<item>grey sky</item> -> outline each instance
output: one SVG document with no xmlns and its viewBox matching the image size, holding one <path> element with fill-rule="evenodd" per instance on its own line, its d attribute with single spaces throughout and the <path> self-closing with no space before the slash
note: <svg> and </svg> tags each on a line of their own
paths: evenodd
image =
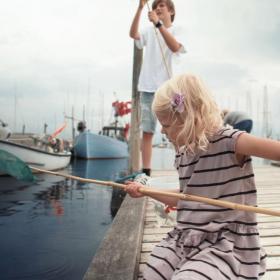
<svg viewBox="0 0 280 280">
<path fill-rule="evenodd" d="M 1 105 L 0 118 L 9 122 L 12 129 L 15 123 L 15 94 L 17 98 L 17 129 L 19 130 L 24 122 L 27 126 L 27 130 L 42 129 L 44 121 L 48 123 L 51 131 L 63 121 L 63 112 L 70 114 L 71 106 L 75 106 L 76 116 L 81 119 L 83 104 L 88 103 L 87 110 L 88 124 L 97 130 L 101 127 L 100 115 L 104 110 L 108 115 L 115 91 L 119 99 L 127 100 L 130 98 L 132 70 L 133 41 L 128 37 L 128 30 L 138 4 L 138 0 L 44 0 L 0 0 L 0 101 Z M 192 72 L 200 75 L 208 84 L 219 100 L 221 106 L 237 107 L 245 104 L 246 92 L 250 91 L 253 97 L 261 94 L 263 86 L 267 84 L 270 92 L 274 94 L 274 100 L 279 94 L 280 82 L 279 78 L 280 68 L 280 4 L 278 0 L 174 0 L 177 12 L 175 22 L 184 32 L 187 44 L 188 54 L 183 56 L 175 68 L 175 73 Z M 141 23 L 142 27 L 148 24 L 145 10 Z"/>
</svg>

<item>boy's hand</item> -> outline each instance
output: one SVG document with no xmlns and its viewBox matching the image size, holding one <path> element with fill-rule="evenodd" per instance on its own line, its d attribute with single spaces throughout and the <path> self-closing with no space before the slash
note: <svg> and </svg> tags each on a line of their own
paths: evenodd
<svg viewBox="0 0 280 280">
<path fill-rule="evenodd" d="M 148 13 L 148 17 L 150 21 L 154 24 L 157 24 L 159 20 L 159 18 L 156 13 L 155 11 L 151 11 Z"/>
<path fill-rule="evenodd" d="M 139 0 L 139 8 L 143 9 L 143 8 L 147 2 L 149 0 Z"/>
<path fill-rule="evenodd" d="M 125 190 L 131 197 L 136 198 L 142 197 L 144 196 L 143 194 L 139 192 L 139 188 L 143 187 L 143 185 L 137 182 L 128 182 L 126 186 Z"/>
</svg>

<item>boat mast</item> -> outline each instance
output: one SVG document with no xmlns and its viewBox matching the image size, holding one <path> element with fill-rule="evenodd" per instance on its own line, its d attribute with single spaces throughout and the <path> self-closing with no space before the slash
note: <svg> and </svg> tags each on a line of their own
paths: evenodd
<svg viewBox="0 0 280 280">
<path fill-rule="evenodd" d="M 99 100 L 101 100 L 100 110 L 101 120 L 101 131 L 104 125 L 104 94 L 102 94 L 102 93 L 99 89 L 99 93 L 100 97 Z"/>
<path fill-rule="evenodd" d="M 72 138 L 74 141 L 75 137 L 75 133 L 74 118 L 74 106 L 72 106 L 72 118 L 71 116 L 72 124 Z"/>
<path fill-rule="evenodd" d="M 85 112 L 86 108 L 85 107 L 85 103 L 83 106 L 83 116 L 82 119 L 84 123 L 85 121 Z"/>
<path fill-rule="evenodd" d="M 14 133 L 16 133 L 17 125 L 17 102 L 18 104 L 17 95 L 17 89 L 15 85 L 15 89 L 14 104 Z"/>
<path fill-rule="evenodd" d="M 264 87 L 263 104 L 263 134 L 266 138 L 270 138 L 272 134 L 272 129 L 269 123 L 270 118 L 270 114 L 268 106 L 268 89 L 266 84 Z"/>
<path fill-rule="evenodd" d="M 87 111 L 85 112 L 84 113 L 83 119 L 84 123 L 86 120 L 87 124 L 88 128 L 89 128 L 91 116 L 90 115 L 90 110 L 91 112 L 90 107 L 90 77 L 88 73 L 87 89 L 87 96 L 86 105 L 84 109 L 85 110 Z M 92 127 L 91 128 L 92 130 Z"/>
<path fill-rule="evenodd" d="M 246 93 L 246 109 L 249 116 L 252 116 L 252 103 L 251 92 L 249 89 Z"/>
</svg>

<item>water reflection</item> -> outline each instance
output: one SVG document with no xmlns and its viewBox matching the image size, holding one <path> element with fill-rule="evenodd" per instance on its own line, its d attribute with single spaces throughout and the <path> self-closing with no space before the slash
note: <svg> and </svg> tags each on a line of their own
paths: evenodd
<svg viewBox="0 0 280 280">
<path fill-rule="evenodd" d="M 79 160 L 75 159 L 72 164 L 72 174 L 76 176 L 85 178 L 103 180 L 114 180 L 120 176 L 124 176 L 127 172 L 128 159 L 117 159 L 95 160 Z"/>
<path fill-rule="evenodd" d="M 63 201 L 64 199 L 68 199 L 69 193 L 70 195 L 70 199 L 72 199 L 72 183 L 69 187 L 68 182 L 68 180 L 63 180 L 54 184 L 50 187 L 46 189 L 34 194 L 35 198 L 37 202 L 31 210 L 29 214 L 34 218 L 39 215 L 39 216 L 43 214 L 44 213 L 45 215 L 52 214 L 56 216 L 63 216 L 64 214 L 64 208 Z"/>
<path fill-rule="evenodd" d="M 1 189 L 0 194 L 0 263 L 1 279 L 71 279 L 75 280 L 82 278 L 95 252 L 112 221 L 112 217 L 116 211 L 116 205 L 120 204 L 119 196 L 109 187 L 104 187 L 89 183 L 85 183 L 41 174 L 36 184 L 29 185 L 19 182 L 12 178 L 0 178 Z M 79 161 L 75 160 L 68 169 L 62 171 L 76 176 L 101 180 L 113 180 L 124 175 L 127 168 L 127 160 Z"/>
</svg>

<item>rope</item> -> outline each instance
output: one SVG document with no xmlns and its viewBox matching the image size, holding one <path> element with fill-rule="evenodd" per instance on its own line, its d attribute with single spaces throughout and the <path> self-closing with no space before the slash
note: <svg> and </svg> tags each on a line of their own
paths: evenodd
<svg viewBox="0 0 280 280">
<path fill-rule="evenodd" d="M 160 49 L 163 61 L 168 75 L 169 79 L 172 77 L 171 72 L 169 68 L 164 54 L 162 45 L 161 44 L 158 31 L 156 27 L 154 25 L 154 29 L 156 36 Z M 151 12 L 151 9 L 149 4 L 148 1 L 146 2 L 148 9 L 148 11 Z"/>
</svg>

